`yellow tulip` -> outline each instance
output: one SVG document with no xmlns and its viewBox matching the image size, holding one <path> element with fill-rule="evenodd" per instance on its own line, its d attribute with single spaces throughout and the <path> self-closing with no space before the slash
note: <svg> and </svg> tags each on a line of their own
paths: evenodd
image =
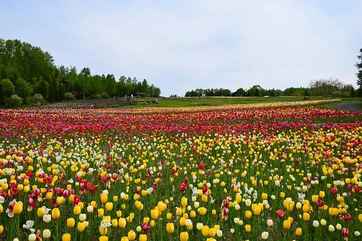
<svg viewBox="0 0 362 241">
<path fill-rule="evenodd" d="M 319 193 L 319 197 L 324 198 L 325 196 L 325 192 L 324 191 L 320 191 Z"/>
<path fill-rule="evenodd" d="M 107 211 L 111 211 L 113 208 L 113 203 L 111 202 L 107 202 L 105 205 L 105 207 Z"/>
<path fill-rule="evenodd" d="M 302 234 L 302 228 L 298 227 L 297 229 L 296 227 L 295 234 L 297 236 L 301 236 Z"/>
<path fill-rule="evenodd" d="M 283 223 L 283 229 L 287 230 L 290 229 L 291 225 L 291 221 L 288 219 L 286 220 L 284 220 Z"/>
<path fill-rule="evenodd" d="M 62 236 L 62 241 L 70 241 L 71 239 L 71 234 L 69 233 L 64 233 Z"/>
<path fill-rule="evenodd" d="M 136 239 L 136 233 L 132 230 L 131 229 L 128 233 L 128 235 L 127 235 L 129 240 L 132 241 Z"/>
<path fill-rule="evenodd" d="M 65 202 L 65 198 L 62 196 L 57 196 L 56 201 L 57 205 L 59 205 L 59 206 L 63 204 Z"/>
<path fill-rule="evenodd" d="M 199 207 L 201 208 L 197 208 L 199 209 L 197 210 L 200 215 L 202 216 L 206 215 L 207 211 L 208 210 L 204 207 Z"/>
<path fill-rule="evenodd" d="M 79 222 L 77 225 L 77 229 L 79 232 L 83 232 L 85 230 L 87 226 L 86 222 Z"/>
<path fill-rule="evenodd" d="M 13 208 L 13 213 L 16 215 L 20 214 L 21 212 L 22 214 L 23 208 L 23 203 L 21 201 L 17 201 L 16 203 L 15 201 L 15 204 Z"/>
<path fill-rule="evenodd" d="M 246 210 L 244 214 L 244 216 L 246 219 L 250 219 L 252 216 L 252 212 L 250 210 Z"/>
<path fill-rule="evenodd" d="M 69 218 L 66 220 L 66 224 L 68 228 L 73 228 L 75 225 L 75 219 L 73 218 Z"/>
<path fill-rule="evenodd" d="M 246 224 L 244 227 L 246 232 L 248 233 L 251 232 L 251 225 L 250 224 Z"/>
<path fill-rule="evenodd" d="M 135 204 L 136 209 L 141 210 L 143 209 L 143 206 L 142 201 L 141 203 L 138 199 L 137 201 L 136 199 Z"/>
<path fill-rule="evenodd" d="M 266 193 L 262 193 L 261 197 L 263 200 L 267 200 L 268 198 L 268 194 Z"/>
<path fill-rule="evenodd" d="M 179 222 L 181 226 L 185 226 L 186 224 L 187 219 L 185 217 L 181 217 L 179 221 Z"/>
<path fill-rule="evenodd" d="M 147 237 L 148 238 L 146 234 L 140 234 L 139 237 L 139 241 L 147 241 Z"/>
<path fill-rule="evenodd" d="M 180 241 L 188 241 L 189 240 L 189 236 L 188 232 L 184 232 L 186 231 L 180 233 Z"/>
<path fill-rule="evenodd" d="M 76 205 L 75 207 L 74 205 L 73 212 L 75 215 L 79 215 L 81 212 L 81 206 L 80 205 Z"/>
<path fill-rule="evenodd" d="M 37 216 L 39 217 L 43 217 L 45 215 L 46 211 L 44 207 L 39 207 L 37 210 Z"/>
<path fill-rule="evenodd" d="M 152 209 L 151 210 L 151 218 L 156 220 L 156 218 L 157 220 L 160 214 L 159 210 L 156 208 Z"/>
<path fill-rule="evenodd" d="M 188 203 L 188 199 L 187 198 L 183 196 L 181 199 L 181 205 L 182 207 L 186 207 Z"/>
<path fill-rule="evenodd" d="M 112 219 L 112 220 L 111 224 L 112 222 L 112 227 L 115 227 L 113 228 L 118 227 L 118 220 L 116 219 Z"/>
<path fill-rule="evenodd" d="M 119 218 L 118 223 L 119 227 L 121 228 L 125 228 L 127 224 L 127 222 L 125 218 Z"/>
<path fill-rule="evenodd" d="M 100 195 L 100 200 L 102 204 L 106 203 L 108 200 L 108 193 L 104 192 L 103 191 Z"/>
<path fill-rule="evenodd" d="M 328 209 L 328 211 L 329 215 L 333 216 L 337 216 L 339 213 L 339 209 L 337 208 L 332 208 L 332 207 Z"/>
<path fill-rule="evenodd" d="M 103 236 L 103 235 L 99 237 L 99 241 L 108 241 L 108 236 Z"/>
<path fill-rule="evenodd" d="M 242 200 L 242 197 L 240 193 L 237 193 L 235 199 L 235 200 L 239 205 Z"/>
<path fill-rule="evenodd" d="M 263 204 L 252 204 L 251 208 L 253 212 L 254 215 L 259 216 L 261 213 L 263 209 Z"/>
<path fill-rule="evenodd" d="M 209 234 L 209 227 L 207 225 L 203 225 L 202 229 L 201 227 L 201 232 L 204 237 L 207 237 Z"/>
<path fill-rule="evenodd" d="M 162 212 L 165 210 L 166 210 L 167 206 L 167 204 L 162 201 L 160 201 L 157 203 L 157 207 L 161 213 Z"/>
<path fill-rule="evenodd" d="M 174 224 L 172 223 L 167 223 L 166 225 L 166 229 L 167 233 L 172 234 L 174 231 Z"/>
<path fill-rule="evenodd" d="M 303 220 L 305 221 L 309 221 L 310 219 L 310 214 L 306 212 L 304 212 L 303 215 Z"/>
<path fill-rule="evenodd" d="M 208 236 L 211 237 L 215 237 L 217 233 L 217 230 L 214 226 L 213 228 L 209 228 Z"/>
<path fill-rule="evenodd" d="M 52 219 L 59 219 L 60 215 L 61 215 L 60 212 L 59 208 L 53 208 L 51 212 Z"/>
<path fill-rule="evenodd" d="M 308 213 L 309 212 L 311 208 L 309 203 L 304 203 L 302 208 L 303 210 L 303 212 Z"/>
<path fill-rule="evenodd" d="M 99 208 L 97 211 L 98 217 L 103 217 L 104 215 L 104 209 L 103 208 Z"/>
</svg>

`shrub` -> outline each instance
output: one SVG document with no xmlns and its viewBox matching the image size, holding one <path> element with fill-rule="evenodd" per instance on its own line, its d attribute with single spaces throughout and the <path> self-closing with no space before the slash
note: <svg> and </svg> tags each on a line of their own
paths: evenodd
<svg viewBox="0 0 362 241">
<path fill-rule="evenodd" d="M 64 93 L 64 99 L 67 100 L 74 100 L 75 99 L 75 95 L 74 97 L 73 93 L 69 92 L 65 92 L 67 93 Z"/>
<path fill-rule="evenodd" d="M 0 81 L 0 101 L 1 103 L 5 103 L 7 98 L 9 98 L 11 95 L 15 93 L 15 87 L 13 83 L 8 79 L 4 79 Z"/>
<path fill-rule="evenodd" d="M 100 94 L 96 94 L 96 95 L 91 96 L 91 99 L 102 99 L 102 96 Z"/>
<path fill-rule="evenodd" d="M 39 105 L 44 104 L 45 102 L 45 100 L 42 94 L 36 93 L 32 98 L 32 104 Z"/>
<path fill-rule="evenodd" d="M 101 94 L 101 98 L 109 98 L 110 97 L 107 92 L 102 92 Z"/>
<path fill-rule="evenodd" d="M 14 108 L 19 107 L 21 106 L 23 102 L 23 98 L 22 98 L 19 96 L 15 94 L 12 95 L 8 98 L 6 98 L 5 103 L 6 106 L 9 107 Z"/>
</svg>

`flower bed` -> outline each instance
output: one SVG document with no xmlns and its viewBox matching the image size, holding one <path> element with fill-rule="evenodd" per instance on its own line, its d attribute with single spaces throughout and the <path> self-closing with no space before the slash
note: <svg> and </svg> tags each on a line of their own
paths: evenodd
<svg viewBox="0 0 362 241">
<path fill-rule="evenodd" d="M 209 240 L 361 240 L 362 210 L 362 129 L 361 114 L 302 106 L 220 109 L 198 112 L 150 113 L 146 114 L 126 113 L 122 110 L 1 110 L 0 115 L 0 240 L 121 240 Z"/>
</svg>

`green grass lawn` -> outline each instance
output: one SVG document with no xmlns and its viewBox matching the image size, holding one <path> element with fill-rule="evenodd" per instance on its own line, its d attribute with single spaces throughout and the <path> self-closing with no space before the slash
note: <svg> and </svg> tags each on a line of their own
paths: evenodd
<svg viewBox="0 0 362 241">
<path fill-rule="evenodd" d="M 239 104 L 271 103 L 280 102 L 288 102 L 308 100 L 312 100 L 329 99 L 325 97 L 310 97 L 306 98 L 302 96 L 280 96 L 276 97 L 194 97 L 186 98 L 182 97 L 178 98 L 157 98 L 157 102 L 155 98 L 135 98 L 132 103 L 125 101 L 119 101 L 110 99 L 90 100 L 79 100 L 71 102 L 62 102 L 48 105 L 51 107 L 55 107 L 58 105 L 65 107 L 72 107 L 73 104 L 85 103 L 85 107 L 93 105 L 97 108 L 104 108 L 108 107 L 133 109 L 133 108 L 156 107 L 187 107 L 210 106 L 217 106 Z M 362 98 L 343 98 L 339 101 L 317 105 L 320 107 L 325 108 L 332 108 L 356 111 L 362 111 Z"/>
<path fill-rule="evenodd" d="M 263 103 L 276 102 L 297 101 L 301 101 L 305 98 L 301 96 L 299 97 L 287 96 L 283 97 L 282 95 L 278 97 L 206 97 L 184 98 L 162 98 L 158 99 L 158 103 L 151 103 L 141 102 L 133 104 L 131 107 L 181 107 L 212 106 L 216 106 L 238 104 L 244 104 Z M 319 97 L 313 97 L 309 100 L 319 99 L 323 99 Z M 127 105 L 126 108 L 131 106 Z"/>
</svg>

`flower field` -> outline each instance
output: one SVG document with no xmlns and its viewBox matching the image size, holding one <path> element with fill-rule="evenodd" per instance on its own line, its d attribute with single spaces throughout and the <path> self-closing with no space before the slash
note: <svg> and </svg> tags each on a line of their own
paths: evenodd
<svg viewBox="0 0 362 241">
<path fill-rule="evenodd" d="M 182 241 L 193 240 L 251 240 L 345 240 L 362 241 L 362 113 L 301 106 L 266 106 L 250 108 L 230 108 L 194 111 L 149 112 L 144 114 L 115 109 L 76 110 L 66 109 L 46 109 L 0 110 L 0 240 L 78 240 L 82 241 L 133 240 L 178 240 Z"/>
</svg>

